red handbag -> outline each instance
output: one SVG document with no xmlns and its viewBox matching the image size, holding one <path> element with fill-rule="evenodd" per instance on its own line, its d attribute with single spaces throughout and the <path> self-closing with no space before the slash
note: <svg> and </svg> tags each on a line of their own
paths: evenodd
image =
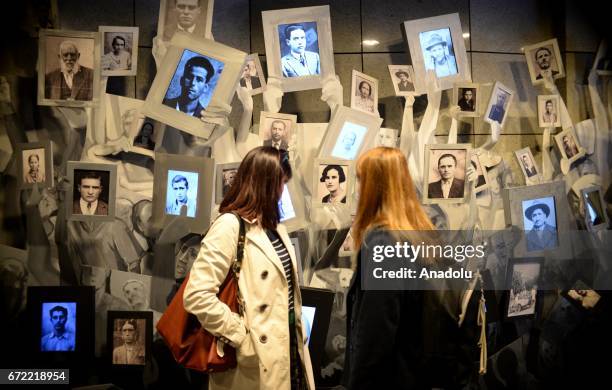
<svg viewBox="0 0 612 390">
<path fill-rule="evenodd" d="M 224 343 L 224 356 L 220 357 L 217 352 L 217 338 L 204 329 L 196 316 L 186 311 L 183 304 L 183 294 L 190 275 L 187 275 L 181 286 L 156 325 L 157 330 L 168 346 L 177 362 L 187 368 L 204 372 L 220 372 L 235 368 L 237 364 L 236 355 L 236 349 Z M 240 223 L 240 228 L 236 259 L 230 269 L 226 278 L 219 288 L 218 299 L 229 307 L 231 311 L 238 313 L 242 312 L 241 300 L 238 285 L 239 274 L 243 255 L 245 231 L 244 221 L 237 215 Z"/>
</svg>

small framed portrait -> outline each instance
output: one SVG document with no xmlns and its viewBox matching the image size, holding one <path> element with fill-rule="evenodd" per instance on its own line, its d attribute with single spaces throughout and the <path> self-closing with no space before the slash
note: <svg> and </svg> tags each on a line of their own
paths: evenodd
<svg viewBox="0 0 612 390">
<path fill-rule="evenodd" d="M 203 111 L 211 105 L 230 105 L 246 58 L 246 53 L 237 50 L 211 40 L 195 38 L 185 34 L 176 34 L 161 64 L 147 96 L 143 108 L 143 114 L 178 129 L 205 139 L 209 139 L 214 126 L 206 126 L 200 119 Z"/>
<path fill-rule="evenodd" d="M 529 316 L 535 316 L 538 299 L 538 286 L 540 282 L 540 277 L 542 273 L 544 258 L 509 258 L 506 274 L 506 288 L 508 288 L 506 317 L 509 319 L 513 318 Z"/>
<path fill-rule="evenodd" d="M 476 194 L 488 188 L 489 186 L 489 180 L 486 169 L 481 162 L 478 154 L 472 153 L 470 157 L 470 163 L 475 172 L 477 176 L 476 183 L 474 189 Z"/>
<path fill-rule="evenodd" d="M 73 184 L 73 191 L 68 192 L 66 207 L 66 215 L 69 220 L 94 221 L 112 221 L 115 217 L 115 208 L 117 173 L 117 166 L 113 164 L 94 163 L 69 161 L 67 169 L 68 176 Z"/>
<path fill-rule="evenodd" d="M 518 161 L 518 164 L 524 176 L 527 185 L 540 183 L 541 179 L 541 173 L 535 162 L 533 155 L 529 146 L 524 148 L 516 151 L 514 153 Z"/>
<path fill-rule="evenodd" d="M 95 106 L 99 103 L 100 57 L 100 47 L 99 34 L 95 32 L 69 31 L 41 29 L 39 34 L 38 83 L 37 104 L 48 106 L 62 106 L 85 107 Z"/>
<path fill-rule="evenodd" d="M 93 353 L 94 295 L 94 287 L 84 286 L 52 286 L 44 287 L 36 286 L 27 288 L 27 309 L 31 339 L 23 342 L 29 345 L 34 355 L 44 357 L 44 361 L 48 363 L 55 360 L 72 361 L 89 356 Z"/>
<path fill-rule="evenodd" d="M 466 185 L 466 171 L 472 147 L 468 144 L 429 144 L 425 146 L 425 176 L 423 192 L 423 201 L 425 204 L 440 203 L 464 203 L 468 193 Z"/>
<path fill-rule="evenodd" d="M 267 11 L 262 11 L 262 16 L 268 71 L 268 76 L 280 79 L 284 92 L 321 88 L 323 79 L 327 76 L 335 74 L 334 64 L 329 6 L 319 6 Z"/>
<path fill-rule="evenodd" d="M 153 215 L 154 226 L 162 227 L 175 218 L 185 218 L 190 228 L 192 233 L 201 233 L 209 226 L 211 213 L 210 206 L 212 201 L 214 180 L 214 161 L 209 158 L 156 153 L 154 180 Z"/>
<path fill-rule="evenodd" d="M 330 157 L 347 160 L 353 160 L 357 158 L 359 154 L 374 144 L 374 140 L 382 122 L 382 118 L 364 112 L 339 105 L 334 111 L 320 147 L 318 157 Z"/>
<path fill-rule="evenodd" d="M 163 41 L 170 41 L 177 31 L 190 35 L 196 39 L 212 39 L 211 32 L 214 0 L 160 0 L 159 14 L 157 34 Z"/>
<path fill-rule="evenodd" d="M 351 108 L 372 114 L 378 116 L 378 80 L 372 77 L 352 69 L 352 76 L 351 99 Z"/>
<path fill-rule="evenodd" d="M 484 116 L 484 121 L 491 124 L 496 121 L 502 127 L 503 127 L 508 116 L 507 114 L 513 98 L 514 92 L 499 82 L 495 82 Z"/>
<path fill-rule="evenodd" d="M 565 77 L 565 73 L 557 39 L 551 39 L 546 41 L 531 45 L 525 46 L 523 49 L 526 59 L 532 83 L 535 85 L 544 83 L 545 75 L 550 74 L 554 80 Z"/>
<path fill-rule="evenodd" d="M 261 64 L 257 53 L 254 53 L 247 56 L 238 85 L 249 90 L 251 95 L 256 95 L 265 91 L 266 87 L 266 81 L 263 73 Z"/>
<path fill-rule="evenodd" d="M 390 147 L 394 148 L 398 146 L 399 140 L 399 130 L 395 129 L 387 128 L 380 128 L 375 139 L 375 147 L 381 146 Z"/>
<path fill-rule="evenodd" d="M 109 351 L 110 362 L 114 368 L 143 368 L 150 358 L 153 333 L 153 311 L 117 311 L 109 310 L 107 316 L 107 344 Z"/>
<path fill-rule="evenodd" d="M 441 89 L 451 89 L 454 82 L 472 82 L 460 20 L 458 12 L 434 17 L 407 21 L 403 23 L 405 35 L 414 69 L 416 88 L 418 92 L 425 91 L 424 79 L 428 70 L 435 71 Z"/>
<path fill-rule="evenodd" d="M 351 161 L 331 158 L 319 158 L 315 160 L 315 167 L 313 171 L 315 175 L 313 183 L 313 199 L 313 207 L 321 207 L 327 204 L 346 205 L 350 204 L 351 196 L 352 182 Z"/>
<path fill-rule="evenodd" d="M 602 191 L 600 186 L 592 186 L 581 189 L 581 194 L 584 207 L 585 224 L 589 231 L 605 230 L 608 226 L 608 217 L 605 208 L 605 204 L 603 200 Z"/>
<path fill-rule="evenodd" d="M 140 118 L 134 123 L 132 130 L 132 146 L 131 151 L 137 153 L 149 156 L 154 158 L 154 153 L 156 146 L 162 141 L 165 127 L 165 124 L 148 117 Z"/>
<path fill-rule="evenodd" d="M 288 150 L 294 137 L 297 120 L 297 116 L 288 114 L 277 113 L 273 113 L 262 111 L 260 115 L 259 135 L 263 146 L 271 146 L 277 149 Z"/>
<path fill-rule="evenodd" d="M 601 295 L 581 280 L 577 280 L 570 289 L 562 291 L 561 294 L 566 300 L 582 311 L 588 311 L 594 309 L 601 298 Z"/>
<path fill-rule="evenodd" d="M 571 164 L 577 160 L 585 156 L 586 150 L 578 144 L 578 139 L 575 131 L 573 126 L 562 131 L 554 136 L 555 141 L 559 150 L 561 154 L 562 158 L 569 160 L 569 164 Z"/>
<path fill-rule="evenodd" d="M 479 84 L 475 83 L 455 83 L 453 89 L 453 101 L 460 109 L 458 115 L 466 117 L 475 117 L 479 115 L 480 108 L 478 103 L 479 101 Z"/>
<path fill-rule="evenodd" d="M 233 163 L 216 164 L 216 170 L 215 203 L 220 204 L 232 185 L 233 185 L 234 179 L 238 171 L 239 165 L 240 167 L 240 162 L 231 162 Z"/>
<path fill-rule="evenodd" d="M 388 68 L 393 86 L 395 91 L 395 96 L 407 96 L 415 94 L 414 75 L 413 67 L 409 65 L 388 65 Z"/>
<path fill-rule="evenodd" d="M 101 35 L 101 52 L 102 56 L 100 62 L 102 76 L 135 76 L 137 71 L 138 47 L 139 27 L 115 26 L 99 26 L 99 31 Z"/>
<path fill-rule="evenodd" d="M 284 185 L 283 192 L 278 205 L 280 213 L 280 221 L 286 228 L 288 232 L 293 232 L 304 228 L 307 224 L 305 217 L 305 212 L 304 195 L 299 184 L 296 180 L 291 180 Z"/>
<path fill-rule="evenodd" d="M 54 179 L 53 168 L 53 156 L 50 142 L 37 142 L 29 143 L 17 144 L 15 154 L 18 158 L 18 179 L 19 188 L 32 188 L 36 182 L 40 189 L 52 187 Z"/>
<path fill-rule="evenodd" d="M 559 127 L 561 126 L 560 113 L 559 106 L 560 108 L 560 99 L 558 95 L 538 95 L 538 116 L 539 126 L 543 128 Z"/>
<path fill-rule="evenodd" d="M 568 234 L 571 227 L 570 214 L 563 181 L 554 181 L 527 186 L 504 188 L 503 193 L 504 211 L 507 225 L 516 226 L 521 233 L 518 242 L 514 248 L 514 256 L 519 257 L 546 254 L 559 259 L 565 258 L 572 249 L 571 239 Z"/>
</svg>

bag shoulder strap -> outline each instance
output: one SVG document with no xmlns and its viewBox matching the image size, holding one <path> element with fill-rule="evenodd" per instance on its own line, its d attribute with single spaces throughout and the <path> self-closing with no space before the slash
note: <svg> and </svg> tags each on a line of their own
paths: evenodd
<svg viewBox="0 0 612 390">
<path fill-rule="evenodd" d="M 241 267 L 244 254 L 244 250 L 246 229 L 244 221 L 238 213 L 232 212 L 238 219 L 240 225 L 239 230 L 239 234 L 237 246 L 236 258 L 231 268 L 236 283 L 237 297 L 239 313 L 242 317 L 244 310 L 244 302 L 238 285 Z"/>
</svg>

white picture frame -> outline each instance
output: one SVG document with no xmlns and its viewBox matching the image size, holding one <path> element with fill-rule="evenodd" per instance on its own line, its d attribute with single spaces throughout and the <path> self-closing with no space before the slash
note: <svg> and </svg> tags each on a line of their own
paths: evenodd
<svg viewBox="0 0 612 390">
<path fill-rule="evenodd" d="M 484 114 L 484 121 L 490 124 L 497 122 L 503 128 L 509 115 L 509 111 L 515 92 L 500 82 L 497 81 L 493 86 L 486 110 Z M 501 114 L 501 120 L 499 117 Z"/>
<path fill-rule="evenodd" d="M 329 5 L 321 6 L 307 7 L 266 11 L 262 11 L 262 19 L 265 42 L 268 76 L 281 80 L 281 88 L 283 92 L 289 92 L 321 88 L 323 79 L 331 75 L 335 75 L 334 59 L 330 12 Z M 305 64 L 301 66 L 294 62 L 299 60 L 287 57 L 287 61 L 283 60 L 283 56 L 290 55 L 290 50 L 285 40 L 288 26 L 301 24 L 305 39 L 304 58 Z M 290 38 L 293 33 L 289 32 Z"/>
<path fill-rule="evenodd" d="M 207 139 L 211 136 L 214 126 L 207 126 L 199 119 L 201 108 L 205 110 L 210 106 L 218 106 L 225 107 L 230 105 L 246 58 L 246 53 L 208 39 L 202 39 L 198 40 L 186 34 L 176 33 L 173 38 L 145 100 L 142 111 L 145 115 L 178 129 L 199 137 Z M 181 85 L 182 75 L 187 67 L 189 61 L 196 57 L 204 58 L 215 72 L 210 79 L 206 79 L 206 86 L 199 91 L 197 106 L 192 115 L 171 106 L 179 107 L 178 102 L 183 93 L 183 89 Z M 174 98 L 177 92 L 182 94 Z"/>
<path fill-rule="evenodd" d="M 170 42 L 178 28 L 173 22 L 177 22 L 176 11 L 172 6 L 176 7 L 176 0 L 160 0 L 159 15 L 157 27 L 157 37 L 167 42 Z M 199 14 L 196 18 L 195 23 L 195 28 L 192 34 L 196 40 L 203 38 L 209 39 L 213 39 L 212 34 L 212 21 L 214 5 L 214 0 L 199 0 L 200 8 Z M 207 3 L 203 5 L 202 3 Z"/>
<path fill-rule="evenodd" d="M 554 134 L 554 139 L 563 159 L 567 159 L 570 165 L 579 159 L 586 155 L 586 151 L 579 143 L 578 138 L 575 131 L 573 127 L 569 127 L 555 135 Z"/>
<path fill-rule="evenodd" d="M 540 183 L 542 179 L 540 168 L 539 168 L 531 151 L 530 147 L 526 147 L 513 152 L 517 160 L 517 162 L 525 180 L 526 185 L 531 185 Z"/>
<path fill-rule="evenodd" d="M 525 55 L 532 84 L 537 85 L 544 83 L 544 78 L 541 73 L 541 68 L 537 61 L 544 63 L 548 61 L 548 65 L 550 69 L 553 80 L 565 77 L 565 71 L 557 39 L 555 38 L 523 47 L 524 55 Z M 545 59 L 545 53 L 537 59 L 536 56 L 540 51 L 541 49 L 548 52 L 548 60 Z"/>
<path fill-rule="evenodd" d="M 281 136 L 280 143 L 280 149 L 287 150 L 294 145 L 297 137 L 297 115 L 260 111 L 260 121 L 258 129 L 258 134 L 260 138 L 262 146 L 274 146 L 274 142 L 272 132 L 274 124 L 274 128 L 278 129 L 279 122 L 282 122 L 284 126 L 284 135 Z"/>
<path fill-rule="evenodd" d="M 450 89 L 457 82 L 468 82 L 472 81 L 459 14 L 453 13 L 408 21 L 403 22 L 405 36 L 412 61 L 417 93 L 425 93 L 425 83 L 427 69 L 434 69 L 441 90 Z M 445 65 L 437 68 L 430 59 L 426 59 L 425 54 L 430 58 L 432 53 L 428 48 L 437 50 L 438 45 L 442 46 L 445 61 Z"/>
<path fill-rule="evenodd" d="M 561 101 L 559 95 L 538 95 L 537 98 L 538 115 L 538 119 L 539 127 L 544 128 L 552 128 L 561 127 L 560 111 L 560 107 Z M 547 106 L 549 102 L 552 106 L 550 112 L 547 112 Z"/>
<path fill-rule="evenodd" d="M 609 222 L 605 207 L 606 203 L 604 201 L 601 186 L 597 185 L 580 189 L 584 212 L 585 225 L 589 231 L 593 231 L 606 230 Z"/>
<path fill-rule="evenodd" d="M 422 192 L 422 202 L 425 204 L 456 204 L 465 203 L 469 195 L 469 190 L 467 176 L 467 166 L 471 153 L 471 144 L 427 144 L 425 147 L 425 171 Z M 442 177 L 440 173 L 440 163 L 446 163 L 454 160 L 454 167 L 450 173 L 453 175 L 450 190 L 449 188 L 448 197 L 444 198 L 444 191 L 442 185 Z M 447 156 L 454 155 L 454 159 Z"/>
<path fill-rule="evenodd" d="M 243 87 L 247 88 L 252 96 L 263 93 L 266 89 L 266 80 L 264 75 L 258 53 L 252 53 L 247 56 L 243 68 L 237 87 Z M 250 83 L 246 81 L 246 76 L 247 71 L 250 76 Z"/>
<path fill-rule="evenodd" d="M 395 96 L 415 96 L 415 79 L 413 67 L 410 65 L 388 65 L 388 69 L 393 87 L 395 92 Z M 406 82 L 402 84 L 402 80 L 398 74 L 403 72 L 406 76 Z"/>
<path fill-rule="evenodd" d="M 284 225 L 289 233 L 305 228 L 308 224 L 305 215 L 305 205 L 303 192 L 296 177 L 285 184 L 279 205 L 281 212 L 281 218 L 280 223 Z M 289 201 L 289 207 L 285 206 Z"/>
<path fill-rule="evenodd" d="M 369 114 L 378 116 L 378 98 L 379 84 L 377 79 L 373 77 L 353 69 L 352 72 L 350 107 L 357 110 L 365 112 Z M 362 84 L 365 92 L 369 86 L 369 95 L 365 98 L 362 97 L 361 90 Z"/>
<path fill-rule="evenodd" d="M 111 221 L 115 220 L 116 193 L 117 179 L 117 165 L 109 163 L 97 163 L 74 161 L 68 161 L 67 166 L 67 176 L 73 186 L 72 190 L 66 192 L 66 200 L 65 207 L 67 219 L 71 221 L 83 221 L 90 222 Z M 89 215 L 83 214 L 80 204 L 81 196 L 80 187 L 91 171 L 98 176 L 98 183 L 101 185 L 100 192 L 94 200 L 97 201 L 96 208 L 93 215 Z"/>
<path fill-rule="evenodd" d="M 233 179 L 237 173 L 239 167 L 242 162 L 231 162 L 227 163 L 216 164 L 215 171 L 215 204 L 220 205 L 224 197 L 228 188 L 230 188 L 225 184 L 231 185 L 228 180 L 233 182 Z M 233 173 L 232 178 L 227 176 Z"/>
<path fill-rule="evenodd" d="M 100 34 L 100 68 L 102 76 L 135 76 L 137 71 L 139 40 L 139 28 L 128 26 L 99 26 L 98 30 Z M 114 43 L 117 38 L 123 39 L 125 52 L 131 54 L 124 58 L 115 56 L 112 52 Z M 121 69 L 120 67 L 125 66 L 126 58 L 129 58 L 129 64 L 128 69 Z"/>
<path fill-rule="evenodd" d="M 476 83 L 471 83 L 462 82 L 453 84 L 452 97 L 452 105 L 459 106 L 460 110 L 457 112 L 457 116 L 466 117 L 478 117 L 481 110 L 479 102 L 482 100 L 480 96 L 481 92 L 480 84 Z M 468 91 L 471 92 L 471 100 L 469 99 Z"/>
<path fill-rule="evenodd" d="M 334 158 L 316 158 L 314 161 L 312 187 L 312 208 L 322 208 L 329 204 L 337 206 L 344 206 L 350 209 L 352 200 L 352 192 L 354 184 L 353 164 L 351 160 L 347 160 Z M 335 191 L 339 191 L 341 195 L 344 193 L 344 197 L 338 202 L 332 202 L 331 192 L 327 184 L 326 176 L 330 178 L 330 185 L 337 185 Z"/>
</svg>

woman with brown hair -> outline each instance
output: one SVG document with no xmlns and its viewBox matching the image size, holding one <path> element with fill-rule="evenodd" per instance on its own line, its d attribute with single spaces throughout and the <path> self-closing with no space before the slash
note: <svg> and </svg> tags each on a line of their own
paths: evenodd
<svg viewBox="0 0 612 390">
<path fill-rule="evenodd" d="M 292 176 L 287 153 L 271 147 L 258 147 L 248 152 L 239 167 L 233 183 L 220 206 L 220 216 L 214 221 L 202 242 L 198 256 L 193 265 L 184 294 L 185 309 L 197 316 L 204 328 L 212 334 L 237 349 L 237 368 L 209 375 L 209 389 L 315 389 L 308 350 L 304 347 L 301 314 L 301 297 L 298 283 L 294 250 L 285 228 L 279 224 L 280 214 L 278 205 L 285 184 Z M 225 279 L 236 256 L 240 223 L 234 214 L 239 215 L 246 225 L 244 253 L 238 285 L 244 308 L 243 316 L 233 312 L 216 297 L 220 286 Z"/>
</svg>

